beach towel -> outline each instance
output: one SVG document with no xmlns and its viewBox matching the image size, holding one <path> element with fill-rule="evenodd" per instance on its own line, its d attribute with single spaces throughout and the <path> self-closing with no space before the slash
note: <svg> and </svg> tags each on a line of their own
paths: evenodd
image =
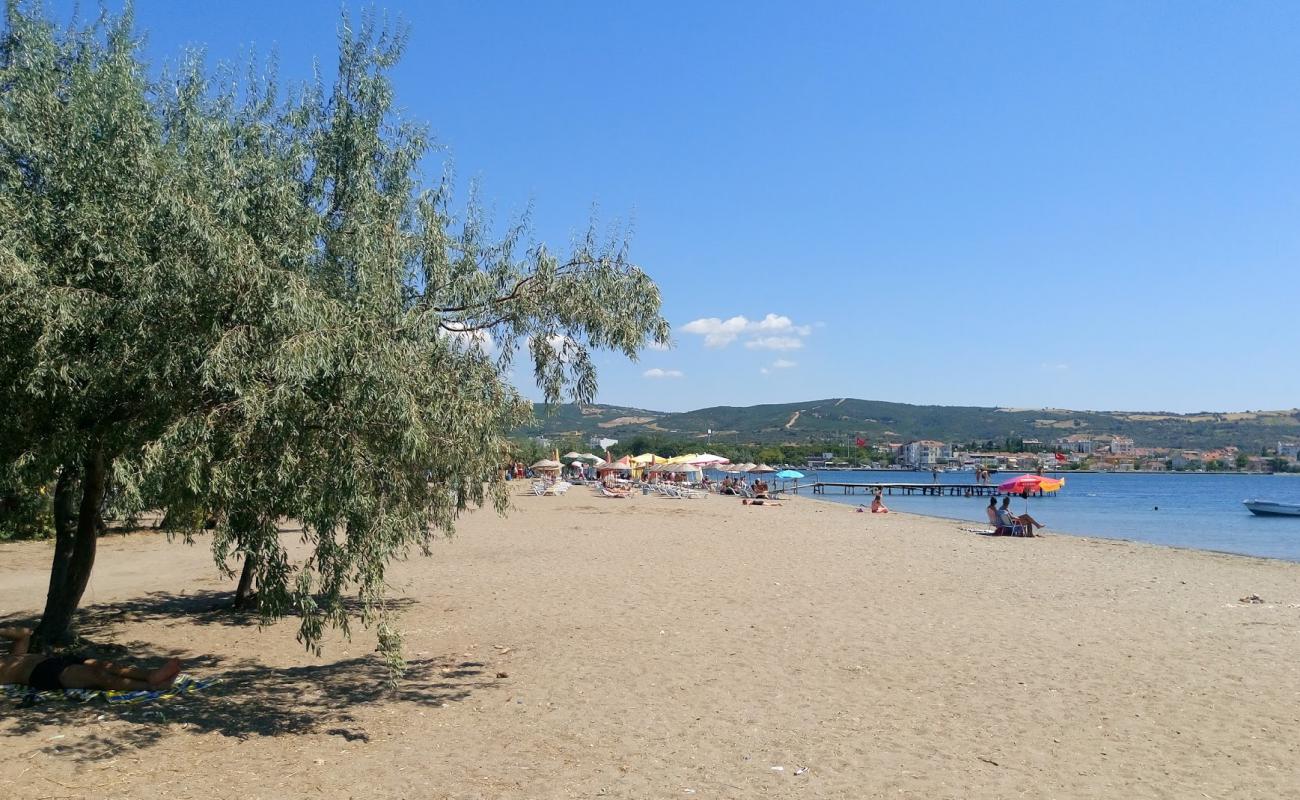
<svg viewBox="0 0 1300 800">
<path fill-rule="evenodd" d="M 182 673 L 170 687 L 160 690 L 143 690 L 129 691 L 86 689 L 64 689 L 57 691 L 41 691 L 22 684 L 2 684 L 0 690 L 5 696 L 15 700 L 24 707 L 46 702 L 64 701 L 69 702 L 87 702 L 102 700 L 110 704 L 127 704 L 158 700 L 166 700 L 202 690 L 220 682 L 219 678 L 198 679 Z"/>
</svg>

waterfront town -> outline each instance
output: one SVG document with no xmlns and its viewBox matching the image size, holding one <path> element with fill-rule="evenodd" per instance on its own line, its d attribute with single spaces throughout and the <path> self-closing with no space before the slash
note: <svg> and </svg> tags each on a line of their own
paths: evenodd
<svg viewBox="0 0 1300 800">
<path fill-rule="evenodd" d="M 1262 452 L 1250 453 L 1233 446 L 1201 450 L 1193 449 L 1142 447 L 1129 437 L 1077 434 L 1048 441 L 1033 439 L 1015 440 L 1013 449 L 983 449 L 931 440 L 883 443 L 877 447 L 876 453 L 889 452 L 888 460 L 873 464 L 881 467 L 892 466 L 916 469 L 972 469 L 978 467 L 1012 470 L 1082 470 L 1124 472 L 1207 471 L 1279 472 L 1297 469 L 1300 442 L 1279 441 L 1274 448 L 1264 448 Z M 807 460 L 810 467 L 832 468 L 840 464 L 828 452 L 825 458 Z"/>
</svg>

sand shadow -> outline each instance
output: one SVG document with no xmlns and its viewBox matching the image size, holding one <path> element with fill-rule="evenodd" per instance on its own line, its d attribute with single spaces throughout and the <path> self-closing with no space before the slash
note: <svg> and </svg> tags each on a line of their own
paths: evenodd
<svg viewBox="0 0 1300 800">
<path fill-rule="evenodd" d="M 222 682 L 203 691 L 169 700 L 127 705 L 111 705 L 101 702 L 81 704 L 58 702 L 20 708 L 10 703 L 0 714 L 0 735 L 6 738 L 50 732 L 50 728 L 93 728 L 103 724 L 104 733 L 47 736 L 34 750 L 53 756 L 88 762 L 110 759 L 127 750 L 143 750 L 163 740 L 177 725 L 189 732 L 212 733 L 244 739 L 258 737 L 323 733 L 348 739 L 369 741 L 369 734 L 357 723 L 356 710 L 372 704 L 406 704 L 422 707 L 436 707 L 470 698 L 474 693 L 498 685 L 497 677 L 480 662 L 425 658 L 409 662 L 407 672 L 392 686 L 381 658 L 372 655 L 317 665 L 274 669 L 253 660 L 204 670 L 204 677 L 219 677 Z"/>
<path fill-rule="evenodd" d="M 48 734 L 28 751 L 89 762 L 110 759 L 127 750 L 144 750 L 161 741 L 179 725 L 189 732 L 212 733 L 240 738 L 326 733 L 350 740 L 368 740 L 368 733 L 356 724 L 356 709 L 373 704 L 404 704 L 423 707 L 437 707 L 469 698 L 473 693 L 497 686 L 498 678 L 483 663 L 452 658 L 424 658 L 408 662 L 406 672 L 392 685 L 385 664 L 378 654 L 298 667 L 274 668 L 254 659 L 228 659 L 218 655 L 196 656 L 163 651 L 146 643 L 95 643 L 121 622 L 175 619 L 201 625 L 258 625 L 258 614 L 232 611 L 230 592 L 203 591 L 179 595 L 157 592 L 134 600 L 86 607 L 78 616 L 79 633 L 90 641 L 78 651 L 101 658 L 154 660 L 172 656 L 183 656 L 186 670 L 204 678 L 217 677 L 221 682 L 197 693 L 168 700 L 126 705 L 54 702 L 24 707 L 0 696 L 0 738 Z M 29 623 L 33 620 L 11 617 L 0 625 Z M 66 735 L 52 734 L 51 728 L 78 729 Z M 391 605 L 410 606 L 414 601 L 400 599 Z"/>
<path fill-rule="evenodd" d="M 128 622 L 163 622 L 179 620 L 199 626 L 215 625 L 229 627 L 257 627 L 263 622 L 256 609 L 242 610 L 234 608 L 234 592 L 226 590 L 200 590 L 182 593 L 151 592 L 135 599 L 85 606 L 78 611 L 74 620 L 77 634 L 83 641 L 76 649 L 89 655 L 106 657 L 123 655 L 121 645 L 99 644 L 97 640 L 111 638 L 116 625 Z M 0 626 L 13 625 L 34 626 L 38 620 L 29 616 L 12 615 L 0 618 Z M 386 603 L 390 610 L 400 611 L 414 604 L 413 599 L 389 598 Z M 350 615 L 360 615 L 361 605 L 354 597 L 343 600 L 343 606 Z"/>
</svg>

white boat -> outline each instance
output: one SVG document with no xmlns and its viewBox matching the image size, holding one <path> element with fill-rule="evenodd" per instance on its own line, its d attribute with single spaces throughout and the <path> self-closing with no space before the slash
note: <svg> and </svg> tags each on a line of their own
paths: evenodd
<svg viewBox="0 0 1300 800">
<path fill-rule="evenodd" d="M 1283 503 L 1261 500 L 1243 500 L 1244 505 L 1254 514 L 1264 516 L 1300 516 L 1300 504 Z"/>
</svg>

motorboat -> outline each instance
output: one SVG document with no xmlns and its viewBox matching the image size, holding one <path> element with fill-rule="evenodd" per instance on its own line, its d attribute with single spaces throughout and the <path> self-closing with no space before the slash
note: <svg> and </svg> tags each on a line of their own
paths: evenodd
<svg viewBox="0 0 1300 800">
<path fill-rule="evenodd" d="M 1243 501 L 1244 505 L 1254 514 L 1264 516 L 1300 516 L 1300 504 L 1276 502 L 1256 499 Z"/>
</svg>

